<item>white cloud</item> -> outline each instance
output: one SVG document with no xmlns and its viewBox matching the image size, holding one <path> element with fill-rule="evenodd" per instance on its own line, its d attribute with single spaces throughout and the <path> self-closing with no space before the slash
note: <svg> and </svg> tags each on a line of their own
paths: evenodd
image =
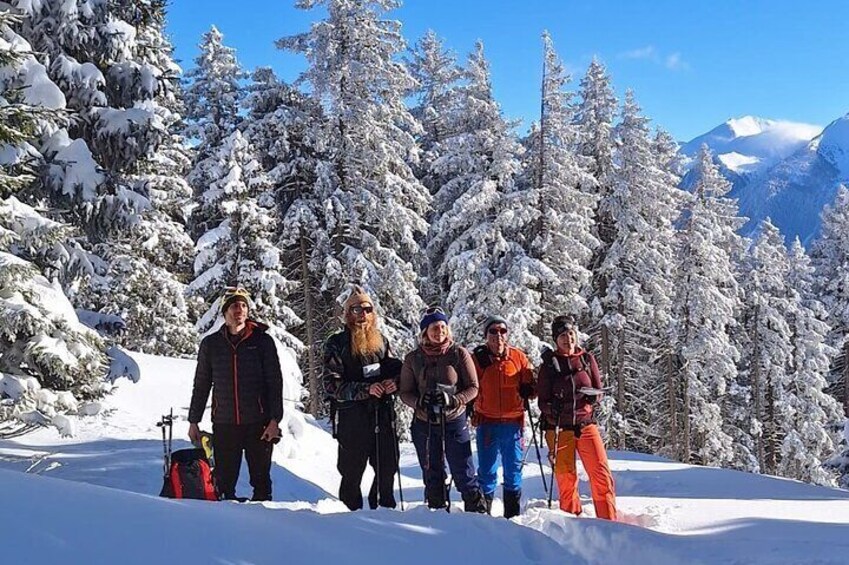
<svg viewBox="0 0 849 565">
<path fill-rule="evenodd" d="M 644 60 L 648 61 L 672 71 L 682 71 L 690 69 L 690 65 L 683 58 L 680 52 L 676 52 L 668 54 L 663 54 L 654 45 L 649 45 L 620 53 L 618 57 L 622 59 L 639 60 Z"/>
<path fill-rule="evenodd" d="M 657 52 L 654 46 L 649 45 L 649 46 L 644 47 L 625 52 L 620 54 L 620 58 L 633 59 L 649 59 L 653 60 L 657 58 Z"/>
<path fill-rule="evenodd" d="M 690 67 L 688 63 L 682 59 L 681 54 L 677 52 L 671 54 L 666 57 L 665 65 L 667 69 L 674 70 L 689 70 Z"/>
</svg>

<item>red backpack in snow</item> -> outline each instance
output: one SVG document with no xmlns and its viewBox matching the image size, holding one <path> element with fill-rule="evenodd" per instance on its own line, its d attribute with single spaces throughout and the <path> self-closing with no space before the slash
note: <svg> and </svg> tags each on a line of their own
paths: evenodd
<svg viewBox="0 0 849 565">
<path fill-rule="evenodd" d="M 171 446 L 173 419 L 173 413 L 163 417 L 157 425 L 162 427 L 163 441 L 163 446 L 165 458 L 163 486 L 159 496 L 177 499 L 194 499 L 215 501 L 219 500 L 212 473 L 212 466 L 204 448 L 188 448 L 171 453 Z M 168 436 L 166 442 L 166 426 L 168 430 Z"/>
</svg>

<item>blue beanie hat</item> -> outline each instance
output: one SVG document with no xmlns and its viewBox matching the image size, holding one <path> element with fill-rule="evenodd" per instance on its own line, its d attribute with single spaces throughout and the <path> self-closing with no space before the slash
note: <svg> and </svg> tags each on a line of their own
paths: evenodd
<svg viewBox="0 0 849 565">
<path fill-rule="evenodd" d="M 423 317 L 420 322 L 420 331 L 424 331 L 429 325 L 438 321 L 442 321 L 448 325 L 449 321 L 445 313 L 440 311 L 437 311 L 429 314 L 427 314 Z"/>
</svg>

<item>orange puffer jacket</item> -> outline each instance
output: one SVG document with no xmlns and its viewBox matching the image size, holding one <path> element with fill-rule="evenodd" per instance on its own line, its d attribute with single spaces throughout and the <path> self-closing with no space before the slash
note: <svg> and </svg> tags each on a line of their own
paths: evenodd
<svg viewBox="0 0 849 565">
<path fill-rule="evenodd" d="M 479 391 L 474 407 L 474 423 L 504 423 L 515 422 L 520 424 L 524 422 L 524 402 L 519 393 L 519 383 L 535 384 L 532 368 L 526 355 L 520 350 L 509 346 L 505 356 L 499 357 L 492 354 L 486 346 L 477 347 L 473 356 L 479 383 Z"/>
</svg>

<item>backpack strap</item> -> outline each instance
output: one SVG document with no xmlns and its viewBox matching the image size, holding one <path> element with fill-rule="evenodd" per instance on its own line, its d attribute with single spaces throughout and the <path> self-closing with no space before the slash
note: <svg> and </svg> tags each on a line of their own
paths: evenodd
<svg viewBox="0 0 849 565">
<path fill-rule="evenodd" d="M 485 370 L 488 366 L 492 364 L 492 360 L 488 348 L 484 345 L 479 345 L 474 351 L 474 356 L 478 364 L 482 370 Z"/>
</svg>

